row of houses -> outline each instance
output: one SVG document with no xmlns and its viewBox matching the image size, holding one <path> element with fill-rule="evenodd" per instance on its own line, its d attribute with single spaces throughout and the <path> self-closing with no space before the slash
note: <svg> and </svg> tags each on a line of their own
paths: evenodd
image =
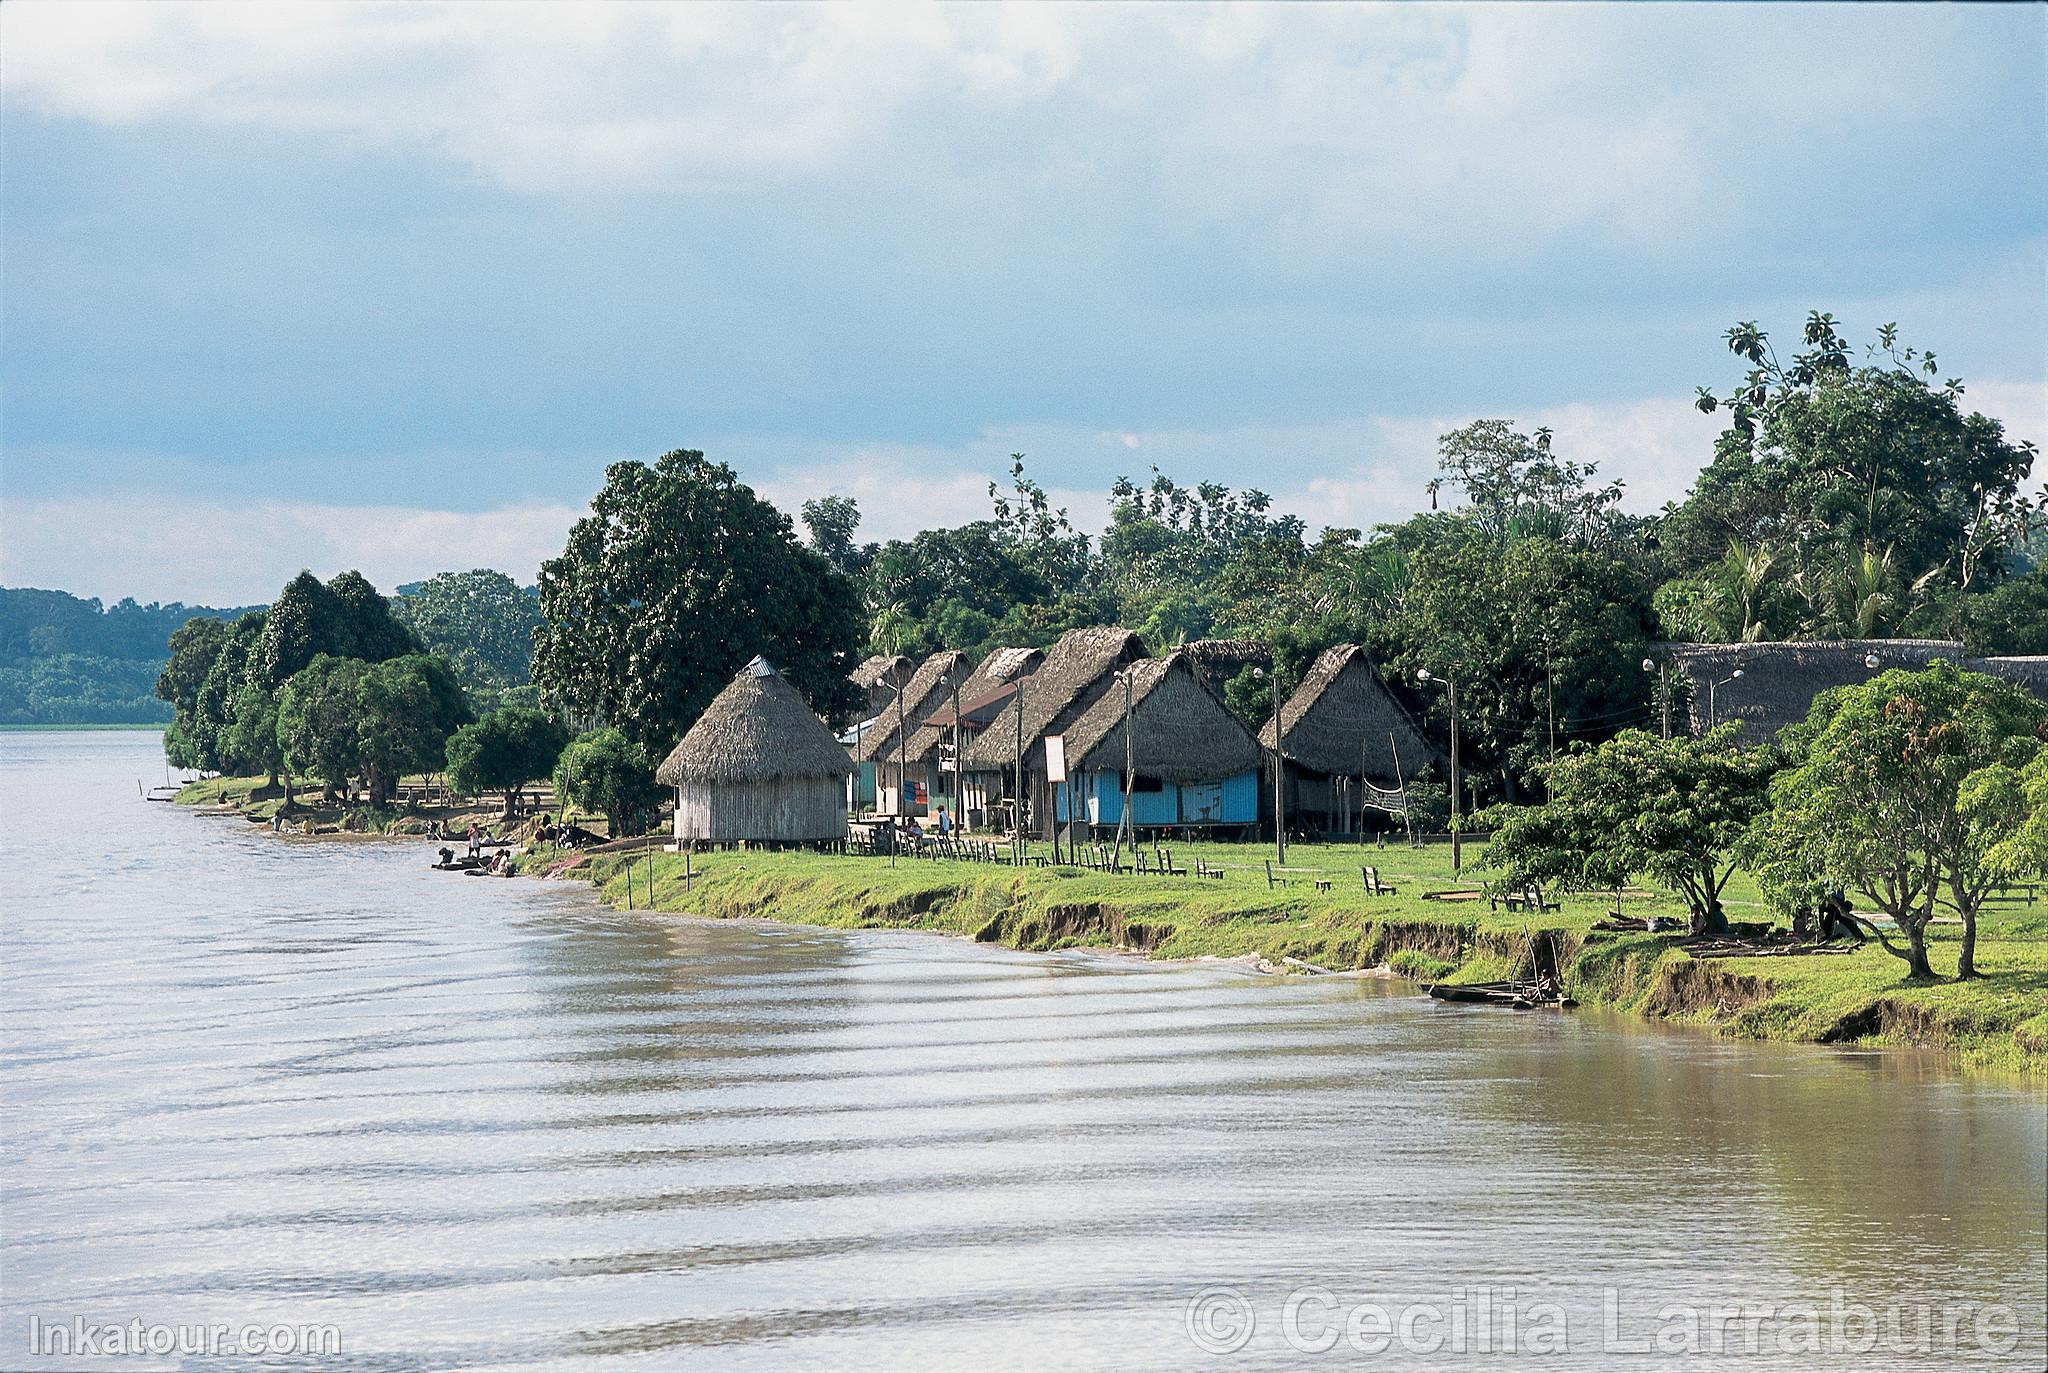
<svg viewBox="0 0 2048 1373">
<path fill-rule="evenodd" d="M 1254 734 L 1223 704 L 1223 684 L 1248 667 L 1272 671 L 1267 649 L 1254 641 L 1205 639 L 1156 657 L 1126 628 L 1071 630 L 1048 650 L 1005 647 L 979 660 L 949 649 L 917 662 L 901 657 L 871 657 L 856 672 L 868 716 L 835 736 L 772 666 L 756 657 L 720 695 L 660 767 L 660 779 L 678 790 L 674 832 L 679 840 L 813 842 L 844 837 L 849 813 L 870 810 L 887 817 L 931 817 L 942 804 L 963 829 L 1009 829 L 1020 820 L 1033 837 L 1050 838 L 1055 826 L 1101 831 L 1122 819 L 1128 776 L 1132 822 L 1147 831 L 1203 833 L 1252 829 L 1273 814 L 1272 758 L 1280 756 L 1280 798 L 1293 822 L 1340 833 L 1363 827 L 1367 807 L 1397 805 L 1406 780 L 1439 757 L 1359 645 L 1336 645 L 1320 654 L 1274 719 Z M 1736 720 L 1753 741 L 1803 717 L 1815 694 L 1892 666 L 1921 666 L 1940 656 L 2019 682 L 2048 700 L 2048 658 L 1966 658 L 1960 645 L 1938 641 L 1851 641 L 1826 643 L 1667 646 L 1661 657 L 1685 679 L 1693 731 Z"/>
</svg>

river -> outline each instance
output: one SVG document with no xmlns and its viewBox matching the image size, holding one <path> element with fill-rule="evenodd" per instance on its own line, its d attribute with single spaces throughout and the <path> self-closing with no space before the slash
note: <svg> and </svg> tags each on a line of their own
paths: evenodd
<svg viewBox="0 0 2048 1373">
<path fill-rule="evenodd" d="M 1706 1307 L 1764 1310 L 1745 1368 L 2042 1367 L 2048 1095 L 2026 1084 L 1965 1078 L 1924 1057 L 1743 1044 L 1601 1016 L 1441 1006 L 1401 983 L 1261 977 L 1233 966 L 1172 966 L 1098 954 L 1031 955 L 906 932 L 841 932 L 615 913 L 574 883 L 480 880 L 430 872 L 423 844 L 295 844 L 137 796 L 163 770 L 153 734 L 0 734 L 0 808 L 11 887 L 0 954 L 5 1170 L 0 1202 L 0 1367 L 1127 1369 L 1345 1364 L 1519 1369 L 1533 1346 L 1550 1368 L 1672 1367 L 1653 1340 L 1743 1351 L 1746 1329 Z M 341 1346 L 311 1360 L 189 1343 L 161 1357 L 30 1358 L 34 1344 L 134 1322 L 190 1340 L 197 1327 L 318 1327 Z M 1379 1323 L 1387 1315 L 1393 1353 L 1368 1360 Z"/>
</svg>

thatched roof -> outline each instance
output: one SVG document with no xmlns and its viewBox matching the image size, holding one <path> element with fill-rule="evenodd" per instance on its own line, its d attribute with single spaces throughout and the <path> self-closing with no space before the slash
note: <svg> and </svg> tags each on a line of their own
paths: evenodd
<svg viewBox="0 0 2048 1373">
<path fill-rule="evenodd" d="M 1366 777 L 1387 785 L 1412 776 L 1435 757 L 1435 752 L 1401 704 L 1394 698 L 1362 647 L 1343 643 L 1321 652 L 1280 712 L 1286 727 L 1284 756 L 1307 769 L 1336 776 L 1356 776 L 1363 766 Z M 1262 748 L 1274 748 L 1274 724 L 1269 718 L 1258 735 Z"/>
<path fill-rule="evenodd" d="M 1182 652 L 1168 658 L 1141 660 L 1129 666 L 1132 765 L 1137 773 L 1174 782 L 1219 780 L 1258 768 L 1261 754 L 1255 739 L 1198 676 L 1193 660 Z M 1121 772 L 1125 764 L 1124 692 L 1115 682 L 1064 732 L 1069 775 L 1097 769 Z"/>
<path fill-rule="evenodd" d="M 1919 669 L 1938 658 L 1960 663 L 1967 661 L 1960 642 L 1937 640 L 1843 640 L 1728 644 L 1668 644 L 1673 666 L 1691 680 L 1688 726 L 1697 734 L 1715 724 L 1740 723 L 1740 742 L 1751 744 L 1767 741 L 1785 727 L 1805 719 L 1814 697 L 1824 690 L 1868 680 L 1874 672 L 1899 667 Z M 1709 721 L 1710 683 L 1720 683 L 1711 694 L 1714 719 Z M 1866 657 L 1877 658 L 1877 668 L 1866 667 Z M 1728 680 L 1738 668 L 1744 674 L 1739 680 Z"/>
<path fill-rule="evenodd" d="M 1045 656 L 1039 649 L 1006 647 L 992 650 L 960 686 L 958 700 L 963 715 L 980 702 L 1036 671 Z M 905 750 L 909 764 L 931 764 L 952 725 L 952 705 L 950 698 L 933 709 L 911 735 Z"/>
<path fill-rule="evenodd" d="M 849 755 L 796 690 L 762 658 L 756 657 L 720 692 L 657 770 L 657 777 L 664 785 L 712 785 L 794 778 L 843 777 L 855 769 Z"/>
<path fill-rule="evenodd" d="M 906 655 L 877 655 L 867 658 L 848 676 L 864 692 L 867 715 L 877 714 L 886 704 L 893 704 L 894 689 L 909 680 L 916 666 Z"/>
<path fill-rule="evenodd" d="M 1135 633 L 1119 626 L 1069 630 L 1053 647 L 1017 697 L 1003 709 L 965 752 L 964 764 L 968 769 L 993 770 L 1009 767 L 1017 761 L 1017 732 L 1020 707 L 1022 712 L 1022 731 L 1027 764 L 1031 762 L 1044 734 L 1062 732 L 1104 689 L 1109 674 L 1125 663 L 1146 657 L 1143 643 Z"/>
<path fill-rule="evenodd" d="M 1264 640 L 1212 638 L 1189 641 L 1177 650 L 1186 657 L 1197 675 L 1209 689 L 1220 694 L 1225 684 L 1248 667 L 1272 668 L 1271 648 Z"/>
<path fill-rule="evenodd" d="M 905 685 L 900 698 L 901 710 L 894 695 L 853 749 L 853 757 L 862 762 L 892 761 L 896 758 L 900 719 L 904 735 L 916 729 L 936 708 L 950 700 L 953 687 L 967 678 L 972 663 L 966 654 L 953 650 L 942 650 L 929 656 Z"/>
<path fill-rule="evenodd" d="M 2048 702 L 2048 656 L 2024 656 L 2020 657 L 1992 657 L 1967 660 L 1966 664 L 1970 669 L 2001 677 L 2028 690 L 2039 699 Z"/>
</svg>

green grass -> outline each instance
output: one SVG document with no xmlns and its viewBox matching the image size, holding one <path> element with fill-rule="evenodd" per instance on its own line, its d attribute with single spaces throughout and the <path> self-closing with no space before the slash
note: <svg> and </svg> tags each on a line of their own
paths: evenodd
<svg viewBox="0 0 2048 1373">
<path fill-rule="evenodd" d="M 1727 1035 L 1757 1039 L 1934 1047 L 1977 1069 L 2048 1073 L 2048 907 L 2005 907 L 1984 919 L 1978 943 L 1979 982 L 1916 984 L 1903 977 L 1904 965 L 1873 944 L 1848 955 L 1694 961 L 1665 936 L 1602 934 L 1588 928 L 1613 906 L 1611 895 L 1567 897 L 1560 912 L 1528 915 L 1428 900 L 1425 893 L 1478 884 L 1472 844 L 1463 881 L 1452 874 L 1448 848 L 1291 845 L 1288 864 L 1325 871 L 1334 890 L 1320 894 L 1308 883 L 1268 890 L 1262 866 L 1269 847 L 1175 844 L 1177 863 L 1201 857 L 1235 866 L 1221 881 L 900 859 L 753 851 L 694 854 L 687 884 L 682 855 L 598 856 L 587 873 L 613 904 L 633 906 L 715 917 L 752 917 L 843 928 L 920 928 L 1038 951 L 1081 946 L 1123 948 L 1162 958 L 1258 956 L 1276 965 L 1290 957 L 1333 971 L 1384 965 L 1425 980 L 1486 981 L 1523 973 L 1534 934 L 1555 933 L 1567 958 L 1566 987 L 1582 1001 L 1642 1015 L 1710 1025 Z M 1625 895 L 1626 912 L 1684 917 L 1683 903 L 1666 891 Z M 1738 876 L 1728 899 L 1735 920 L 1764 918 L 1753 884 Z M 1953 970 L 1959 928 L 1943 925 L 1931 932 L 1935 967 Z M 1357 869 L 1371 860 L 1397 895 L 1365 895 Z"/>
</svg>

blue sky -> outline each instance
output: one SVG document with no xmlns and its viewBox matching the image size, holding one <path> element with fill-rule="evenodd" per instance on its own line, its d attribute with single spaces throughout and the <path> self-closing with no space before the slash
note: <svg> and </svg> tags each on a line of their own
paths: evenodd
<svg viewBox="0 0 2048 1373">
<path fill-rule="evenodd" d="M 1858 338 L 1895 319 L 2025 439 L 2044 433 L 2044 36 L 2043 7 L 1715 6 L 1110 7 L 69 6 L 20 0 L 0 8 L 5 413 L 1 580 L 110 596 L 240 602 L 267 597 L 296 568 L 359 566 L 381 584 L 480 563 L 530 577 L 616 460 L 690 445 L 727 461 L 786 509 L 827 490 L 857 495 L 877 538 L 982 514 L 985 484 L 1013 449 L 1091 525 L 1117 472 L 1258 485 L 1317 524 L 1392 521 L 1425 503 L 1436 434 L 1482 414 L 1555 427 L 1561 449 L 1625 478 L 1638 508 L 1682 495 L 1714 432 L 1688 397 L 1735 374 L 1718 334 L 1738 317 L 1793 335 L 1808 308 L 1832 309 Z"/>
</svg>

